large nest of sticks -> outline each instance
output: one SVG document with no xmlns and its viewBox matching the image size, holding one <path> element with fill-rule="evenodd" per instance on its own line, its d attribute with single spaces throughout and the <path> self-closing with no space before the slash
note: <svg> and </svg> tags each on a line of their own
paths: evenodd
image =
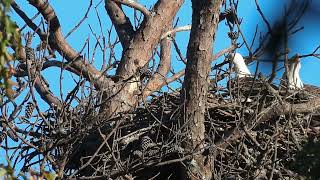
<svg viewBox="0 0 320 180">
<path fill-rule="evenodd" d="M 320 159 L 318 138 L 319 134 L 319 114 L 310 108 L 304 107 L 306 103 L 318 100 L 318 95 L 304 91 L 294 92 L 280 92 L 262 78 L 257 78 L 252 86 L 242 83 L 234 83 L 226 89 L 216 87 L 207 94 L 205 147 L 195 153 L 186 150 L 184 140 L 187 130 L 181 122 L 184 113 L 184 104 L 181 99 L 179 91 L 168 93 L 161 93 L 144 102 L 132 112 L 121 114 L 111 119 L 104 119 L 104 115 L 99 113 L 99 107 L 95 105 L 99 99 L 99 93 L 95 94 L 93 98 L 83 99 L 74 110 L 59 112 L 60 116 L 53 118 L 42 141 L 44 147 L 54 160 L 65 165 L 60 171 L 67 177 L 85 179 L 84 176 L 115 179 L 122 177 L 141 179 L 147 179 L 152 178 L 161 179 L 165 178 L 176 179 L 180 178 L 179 169 L 193 154 L 200 153 L 214 157 L 214 179 L 266 179 L 270 177 L 277 179 L 282 179 L 312 177 L 319 177 Z M 52 114 L 57 114 L 48 112 L 48 117 Z"/>
</svg>

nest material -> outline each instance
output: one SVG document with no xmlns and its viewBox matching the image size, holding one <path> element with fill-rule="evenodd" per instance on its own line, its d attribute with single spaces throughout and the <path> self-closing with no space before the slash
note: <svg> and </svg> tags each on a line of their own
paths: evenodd
<svg viewBox="0 0 320 180">
<path fill-rule="evenodd" d="M 51 127 L 46 130 L 46 147 L 52 158 L 59 162 L 64 162 L 65 177 L 97 176 L 98 177 L 115 179 L 126 176 L 138 179 L 146 179 L 154 177 L 161 179 L 170 177 L 174 179 L 180 179 L 179 170 L 193 152 L 188 152 L 183 146 L 184 138 L 188 135 L 182 129 L 181 119 L 183 114 L 183 104 L 180 97 L 180 92 L 166 93 L 154 97 L 131 113 L 121 114 L 113 119 L 105 120 L 95 105 L 93 100 L 80 103 L 76 110 L 63 112 L 59 117 L 53 117 Z M 253 90 L 245 85 L 241 85 L 221 91 L 227 91 L 233 96 L 223 96 L 220 92 L 208 93 L 205 124 L 206 131 L 203 155 L 214 157 L 214 179 L 267 179 L 271 177 L 275 179 L 313 177 L 312 173 L 318 173 L 315 169 L 320 167 L 318 162 L 308 166 L 308 171 L 300 165 L 304 163 L 304 156 L 309 157 L 319 158 L 314 149 L 319 135 L 317 121 L 319 115 L 315 113 L 299 114 L 281 114 L 268 119 L 261 120 L 265 112 L 272 108 L 279 106 L 282 102 L 299 103 L 296 95 L 281 95 L 274 89 L 263 81 L 259 79 L 260 87 Z M 253 102 L 246 102 L 241 99 L 250 97 Z M 318 95 L 310 95 L 311 98 Z"/>
</svg>

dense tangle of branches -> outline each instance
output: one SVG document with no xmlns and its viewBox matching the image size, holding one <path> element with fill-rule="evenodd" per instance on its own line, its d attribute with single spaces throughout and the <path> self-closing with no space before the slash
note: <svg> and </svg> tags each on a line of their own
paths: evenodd
<svg viewBox="0 0 320 180">
<path fill-rule="evenodd" d="M 188 60 L 182 52 L 175 38 L 175 33 L 191 30 L 192 26 L 172 26 L 175 15 L 183 1 L 160 0 L 150 10 L 136 1 L 118 0 L 107 0 L 103 3 L 114 26 L 105 32 L 100 24 L 101 34 L 96 33 L 89 25 L 95 44 L 94 49 L 89 49 L 90 38 L 86 40 L 82 49 L 78 53 L 66 40 L 85 20 L 93 5 L 91 0 L 83 19 L 66 35 L 62 34 L 60 22 L 49 2 L 41 0 L 27 0 L 39 13 L 31 19 L 15 1 L 11 3 L 13 10 L 27 24 L 19 30 L 24 33 L 27 25 L 30 31 L 24 34 L 26 42 L 21 50 L 15 53 L 16 59 L 13 64 L 12 77 L 16 83 L 15 96 L 4 98 L 1 104 L 1 146 L 7 154 L 13 168 L 22 165 L 22 171 L 38 168 L 40 177 L 47 170 L 56 172 L 59 178 L 72 179 L 144 179 L 153 178 L 183 179 L 181 169 L 185 168 L 193 173 L 199 171 L 199 178 L 203 173 L 196 157 L 200 156 L 213 158 L 212 179 L 277 179 L 310 177 L 319 166 L 314 147 L 318 147 L 320 98 L 318 93 L 305 90 L 291 91 L 275 82 L 279 62 L 274 60 L 272 74 L 265 77 L 256 71 L 250 82 L 241 83 L 235 76 L 228 59 L 214 65 L 211 70 L 203 104 L 198 104 L 205 107 L 203 126 L 205 130 L 203 137 L 196 146 L 190 142 L 192 132 L 198 127 L 187 125 L 186 90 L 189 86 L 183 85 L 183 76 L 188 73 L 188 69 L 177 72 L 172 65 L 171 44 L 178 58 L 174 63 L 188 64 Z M 286 17 L 276 27 L 272 27 L 256 1 L 257 8 L 267 27 L 267 32 L 259 37 L 257 29 L 251 46 L 241 30 L 241 19 L 237 15 L 237 2 L 220 2 L 223 6 L 218 19 L 221 25 L 225 24 L 230 30 L 229 34 L 230 46 L 211 56 L 210 62 L 227 56 L 241 46 L 246 46 L 248 52 L 247 63 L 258 63 L 264 55 L 271 54 L 273 59 L 284 58 L 284 69 L 288 69 L 289 53 L 288 37 L 298 31 L 297 24 L 307 9 L 308 3 L 293 2 L 285 11 Z M 70 74 L 75 85 L 70 92 L 52 92 L 43 71 L 55 67 L 60 69 L 60 84 L 64 83 L 63 78 L 66 74 Z M 134 9 L 133 25 L 121 7 L 128 6 Z M 103 54 L 100 68 L 94 66 L 95 56 L 99 53 Z M 116 48 L 121 45 L 123 50 L 121 59 L 115 57 Z M 297 55 L 301 58 L 312 56 L 318 58 L 317 47 L 311 54 Z M 41 15 L 45 19 L 36 25 L 33 20 Z M 112 41 L 112 28 L 116 30 L 118 38 Z M 272 49 L 275 43 L 284 46 Z M 307 161 L 315 161 L 312 165 L 307 166 Z M 259 47 L 253 47 L 258 38 Z M 301 5 L 299 10 L 294 10 L 297 4 Z M 98 19 L 104 18 L 97 12 Z M 95 8 L 103 5 L 102 1 Z M 312 156 L 313 159 L 302 158 Z M 237 44 L 240 39 L 243 44 Z M 247 102 L 248 97 L 253 101 Z"/>
</svg>

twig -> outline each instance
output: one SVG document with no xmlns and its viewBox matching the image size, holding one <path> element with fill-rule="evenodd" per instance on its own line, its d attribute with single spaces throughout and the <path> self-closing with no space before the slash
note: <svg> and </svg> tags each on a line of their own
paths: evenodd
<svg viewBox="0 0 320 180">
<path fill-rule="evenodd" d="M 128 6 L 138 10 L 142 12 L 146 18 L 149 18 L 151 16 L 151 12 L 146 8 L 142 5 L 135 1 L 131 0 L 112 0 L 112 1 L 120 3 Z"/>
<path fill-rule="evenodd" d="M 70 30 L 65 37 L 66 40 L 70 34 L 71 35 L 76 29 L 80 27 L 80 26 L 84 21 L 84 20 L 88 18 L 88 13 L 89 13 L 92 6 L 92 0 L 90 0 L 90 2 L 86 12 L 83 18 L 79 21 L 77 25 Z"/>
</svg>

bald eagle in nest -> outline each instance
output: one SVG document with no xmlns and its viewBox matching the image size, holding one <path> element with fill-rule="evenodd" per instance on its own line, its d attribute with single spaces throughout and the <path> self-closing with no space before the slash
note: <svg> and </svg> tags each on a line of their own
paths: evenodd
<svg viewBox="0 0 320 180">
<path fill-rule="evenodd" d="M 307 101 L 311 98 L 320 95 L 320 88 L 312 85 L 304 84 L 300 76 L 301 64 L 300 59 L 298 55 L 296 55 L 288 60 L 288 70 L 284 72 L 283 76 L 282 77 L 282 81 L 280 85 L 280 91 L 283 95 L 284 93 L 283 89 L 284 87 L 286 91 L 285 92 L 287 96 L 289 93 L 289 97 L 295 99 L 298 103 L 302 101 Z"/>
<path fill-rule="evenodd" d="M 227 58 L 232 65 L 235 72 L 235 77 L 230 79 L 228 82 L 227 87 L 230 93 L 234 99 L 238 99 L 242 102 L 250 103 L 254 101 L 260 102 L 262 96 L 263 97 L 266 98 L 270 100 L 270 96 L 273 99 L 272 93 L 270 93 L 270 89 L 274 89 L 275 85 L 269 84 L 262 78 L 255 78 L 250 72 L 250 71 L 247 66 L 243 57 L 240 53 L 231 53 Z"/>
<path fill-rule="evenodd" d="M 304 87 L 304 85 L 300 77 L 300 72 L 301 66 L 300 59 L 297 55 L 292 58 L 288 60 L 288 68 L 284 73 L 282 77 L 282 81 L 280 85 L 280 89 L 283 88 L 285 88 L 291 92 L 296 91 L 302 90 Z"/>
<path fill-rule="evenodd" d="M 298 55 L 295 55 L 295 56 L 288 60 L 288 70 L 284 72 L 280 89 L 284 87 L 287 88 L 287 94 L 289 94 L 289 98 L 286 99 L 294 103 L 303 103 L 308 101 L 312 98 L 317 97 L 319 97 L 320 93 L 320 88 L 316 86 L 307 84 L 304 84 L 300 76 L 301 64 L 300 59 Z M 314 133 L 319 134 L 320 130 L 320 113 L 318 112 L 312 112 L 308 117 L 310 118 L 309 125 L 309 126 Z"/>
</svg>

